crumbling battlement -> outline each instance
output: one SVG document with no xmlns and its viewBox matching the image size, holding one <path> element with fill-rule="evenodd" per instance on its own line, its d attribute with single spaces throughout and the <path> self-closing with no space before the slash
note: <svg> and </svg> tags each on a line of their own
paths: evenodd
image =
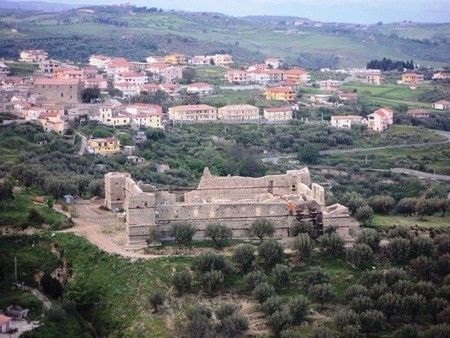
<svg viewBox="0 0 450 338">
<path fill-rule="evenodd" d="M 254 178 L 234 176 L 220 177 L 212 175 L 206 167 L 197 189 L 184 193 L 184 198 L 178 200 L 175 194 L 167 191 L 157 191 L 153 186 L 136 183 L 128 173 L 109 173 L 105 175 L 105 206 L 109 209 L 123 209 L 126 213 L 128 244 L 130 248 L 146 246 L 146 240 L 154 228 L 163 234 L 167 234 L 171 223 L 187 222 L 196 226 L 198 239 L 203 237 L 206 225 L 212 223 L 220 223 L 231 227 L 234 237 L 247 237 L 249 228 L 252 222 L 260 218 L 267 218 L 276 225 L 276 236 L 285 237 L 290 235 L 290 228 L 296 220 L 303 219 L 312 220 L 322 226 L 335 225 L 334 220 L 338 221 L 340 235 L 348 236 L 349 219 L 348 208 L 338 204 L 326 208 L 323 186 L 311 183 L 309 169 L 292 170 L 283 175 L 270 175 L 259 178 Z"/>
</svg>

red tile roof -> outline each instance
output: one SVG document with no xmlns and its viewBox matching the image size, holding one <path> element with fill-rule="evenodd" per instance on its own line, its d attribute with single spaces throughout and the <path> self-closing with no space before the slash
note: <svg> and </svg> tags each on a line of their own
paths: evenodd
<svg viewBox="0 0 450 338">
<path fill-rule="evenodd" d="M 2 314 L 0 314 L 0 325 L 2 325 L 12 320 L 12 318 L 4 315 Z"/>
</svg>

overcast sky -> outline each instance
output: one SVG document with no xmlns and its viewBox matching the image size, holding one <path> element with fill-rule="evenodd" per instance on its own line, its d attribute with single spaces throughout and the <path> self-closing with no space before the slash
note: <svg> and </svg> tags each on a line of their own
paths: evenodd
<svg viewBox="0 0 450 338">
<path fill-rule="evenodd" d="M 184 10 L 218 12 L 236 16 L 253 15 L 290 15 L 325 21 L 372 23 L 379 21 L 388 22 L 407 20 L 422 22 L 450 22 L 450 0 L 152 0 L 148 1 L 142 0 L 127 0 L 119 1 L 97 0 L 42 0 L 49 2 L 92 4 L 107 4 L 125 2 L 130 2 L 137 5 L 167 9 L 179 9 Z"/>
</svg>

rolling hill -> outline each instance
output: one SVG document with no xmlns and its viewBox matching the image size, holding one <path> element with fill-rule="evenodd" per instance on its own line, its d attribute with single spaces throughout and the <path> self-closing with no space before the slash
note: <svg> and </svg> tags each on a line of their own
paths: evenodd
<svg viewBox="0 0 450 338">
<path fill-rule="evenodd" d="M 188 54 L 223 52 L 232 53 L 239 62 L 253 62 L 262 60 L 267 56 L 281 56 L 289 63 L 311 68 L 330 67 L 364 66 L 369 59 L 386 57 L 405 60 L 413 59 L 416 63 L 439 67 L 449 65 L 450 43 L 450 24 L 420 24 L 362 25 L 314 22 L 304 19 L 304 25 L 295 25 L 296 17 L 247 17 L 237 18 L 215 13 L 204 13 L 173 11 L 162 11 L 155 8 L 101 6 L 71 9 L 55 13 L 10 9 L 1 11 L 0 18 L 0 57 L 11 58 L 17 57 L 19 50 L 25 48 L 44 48 L 48 50 L 50 57 L 86 62 L 89 55 L 98 52 L 140 60 L 151 54 L 161 54 L 169 52 L 182 52 Z"/>
</svg>

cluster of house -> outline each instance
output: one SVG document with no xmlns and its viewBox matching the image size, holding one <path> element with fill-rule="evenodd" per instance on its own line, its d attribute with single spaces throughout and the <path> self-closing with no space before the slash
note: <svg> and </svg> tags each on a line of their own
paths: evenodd
<svg viewBox="0 0 450 338">
<path fill-rule="evenodd" d="M 13 331 L 13 320 L 16 321 L 25 320 L 28 316 L 30 310 L 26 308 L 22 308 L 21 306 L 17 305 L 9 305 L 6 309 L 5 313 L 3 315 L 3 311 L 0 311 L 0 335 L 5 336 L 13 333 L 18 330 Z"/>
<path fill-rule="evenodd" d="M 386 130 L 389 126 L 393 124 L 393 116 L 394 112 L 392 109 L 384 107 L 375 111 L 367 116 L 367 118 L 363 118 L 362 116 L 354 115 L 337 115 L 331 117 L 331 126 L 338 128 L 346 128 L 348 129 L 355 125 L 367 125 L 367 128 L 371 130 L 376 132 L 380 132 Z"/>
<path fill-rule="evenodd" d="M 248 104 L 233 105 L 229 105 L 218 108 L 203 104 L 197 105 L 185 105 L 170 107 L 168 110 L 168 119 L 174 123 L 204 123 L 213 122 L 236 123 L 280 123 L 287 122 L 292 119 L 292 107 L 288 106 L 280 107 L 264 108 L 261 116 L 259 108 Z"/>
</svg>

